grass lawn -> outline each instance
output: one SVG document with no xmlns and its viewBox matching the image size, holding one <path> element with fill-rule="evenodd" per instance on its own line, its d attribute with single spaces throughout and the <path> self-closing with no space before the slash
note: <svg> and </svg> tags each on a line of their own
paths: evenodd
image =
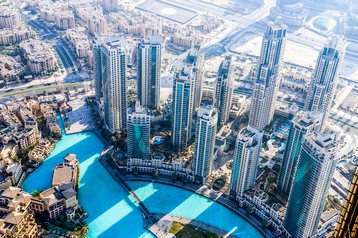
<svg viewBox="0 0 358 238">
<path fill-rule="evenodd" d="M 222 238 L 222 236 L 220 236 L 211 232 L 203 230 L 199 228 L 195 229 L 195 226 L 189 224 L 185 224 L 178 222 L 176 222 L 174 221 L 171 228 L 169 232 L 172 234 L 173 234 L 177 237 L 175 238 Z"/>
</svg>

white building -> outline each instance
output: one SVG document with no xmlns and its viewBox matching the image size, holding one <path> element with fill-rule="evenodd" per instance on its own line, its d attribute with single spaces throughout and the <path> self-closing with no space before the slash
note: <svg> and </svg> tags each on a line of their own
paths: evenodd
<svg viewBox="0 0 358 238">
<path fill-rule="evenodd" d="M 191 133 L 194 102 L 194 85 L 191 67 L 183 67 L 175 74 L 173 82 L 173 89 L 172 112 L 172 144 L 175 149 L 180 149 L 187 146 L 191 137 Z"/>
<path fill-rule="evenodd" d="M 259 59 L 256 70 L 253 75 L 254 87 L 251 100 L 249 122 L 249 126 L 256 128 L 260 130 L 264 129 L 271 121 L 274 113 L 276 97 L 281 79 L 281 70 L 283 54 L 285 48 L 287 28 L 279 19 L 274 23 L 270 23 L 264 35 L 261 48 Z"/>
<path fill-rule="evenodd" d="M 254 186 L 256 178 L 260 152 L 263 133 L 260 131 L 250 127 L 245 127 L 247 128 L 242 129 L 238 135 L 236 141 L 234 153 L 233 157 L 232 172 L 230 184 L 230 195 L 235 198 L 238 197 L 243 197 L 245 191 L 249 190 Z"/>
<path fill-rule="evenodd" d="M 218 119 L 217 110 L 211 106 L 202 107 L 199 108 L 197 115 L 197 120 L 195 140 L 194 151 L 194 155 L 192 169 L 195 174 L 197 182 L 204 183 L 206 178 L 209 176 L 212 171 L 212 163 L 214 159 L 214 154 L 215 140 L 217 127 L 217 123 Z"/>
<path fill-rule="evenodd" d="M 337 83 L 339 75 L 339 69 L 344 57 L 345 45 L 345 41 L 341 38 L 335 36 L 330 39 L 321 51 L 318 57 L 316 67 L 312 79 L 312 84 L 310 88 L 305 107 L 308 111 L 322 113 L 322 121 L 321 128 L 324 129 L 327 120 L 331 109 L 334 98 Z"/>
<path fill-rule="evenodd" d="M 107 127 L 111 132 L 117 132 L 126 128 L 127 110 L 127 88 L 126 84 L 127 76 L 126 53 L 122 44 L 121 40 L 116 40 L 112 40 L 107 42 L 103 42 L 101 46 L 102 57 L 101 66 L 103 74 L 102 77 L 102 84 L 104 111 L 104 120 Z"/>
<path fill-rule="evenodd" d="M 161 74 L 162 52 L 162 40 L 159 36 L 157 37 L 151 37 L 151 39 L 138 44 L 137 51 L 137 70 L 138 68 L 137 77 L 138 75 L 137 82 L 138 97 L 142 106 L 147 107 L 151 109 L 158 109 L 160 105 L 160 84 Z"/>
<path fill-rule="evenodd" d="M 214 104 L 218 111 L 218 126 L 219 128 L 226 124 L 228 120 L 232 101 L 233 89 L 233 84 L 232 79 L 233 75 L 233 67 L 231 63 L 231 57 L 227 56 L 220 66 L 217 75 L 217 80 L 215 93 L 216 95 L 215 100 L 215 104 Z"/>
</svg>

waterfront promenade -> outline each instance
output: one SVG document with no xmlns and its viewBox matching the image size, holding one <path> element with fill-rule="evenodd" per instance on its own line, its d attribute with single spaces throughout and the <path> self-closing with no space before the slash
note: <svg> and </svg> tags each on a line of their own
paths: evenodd
<svg viewBox="0 0 358 238">
<path fill-rule="evenodd" d="M 239 207 L 237 203 L 229 199 L 228 195 L 222 194 L 218 195 L 207 191 L 207 189 L 203 189 L 202 186 L 191 183 L 184 184 L 181 182 L 159 177 L 155 177 L 148 175 L 140 175 L 136 176 L 132 175 L 121 176 L 124 181 L 141 181 L 153 183 L 159 183 L 180 188 L 180 189 L 184 189 L 189 191 L 200 195 L 212 200 L 225 207 L 239 216 L 245 220 L 259 231 L 264 237 L 269 238 L 275 238 L 271 231 L 263 225 L 261 221 L 258 220 L 246 211 Z"/>
<path fill-rule="evenodd" d="M 153 214 L 148 210 L 144 204 L 136 194 L 126 183 L 122 176 L 114 169 L 104 160 L 103 153 L 100 159 L 101 163 L 112 177 L 116 181 L 133 197 L 135 201 L 138 205 L 142 213 L 144 221 L 144 227 L 151 232 L 158 238 L 172 238 L 173 236 L 172 234 L 168 233 L 171 227 L 172 221 L 180 222 L 186 224 L 190 224 L 202 229 L 222 236 L 226 238 L 234 238 L 237 237 L 223 230 L 208 224 L 183 217 L 167 214 L 161 214 L 157 213 Z"/>
</svg>

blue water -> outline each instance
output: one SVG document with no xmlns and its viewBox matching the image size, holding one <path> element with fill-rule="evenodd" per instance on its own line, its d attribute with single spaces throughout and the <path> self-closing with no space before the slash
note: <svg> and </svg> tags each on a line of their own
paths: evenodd
<svg viewBox="0 0 358 238">
<path fill-rule="evenodd" d="M 141 182 L 128 182 L 128 183 L 151 212 L 176 215 L 193 219 L 218 227 L 226 231 L 230 231 L 235 235 L 241 238 L 251 237 L 252 238 L 263 237 L 256 229 L 240 217 L 221 205 L 207 198 L 179 188 L 157 183 Z"/>
<path fill-rule="evenodd" d="M 143 220 L 139 209 L 132 199 L 112 178 L 103 167 L 98 160 L 100 154 L 103 149 L 103 144 L 92 132 L 69 135 L 63 134 L 62 139 L 56 144 L 55 148 L 46 160 L 32 173 L 28 177 L 23 184 L 22 189 L 27 192 L 31 193 L 36 190 L 43 190 L 49 188 L 51 184 L 52 175 L 54 166 L 62 162 L 65 155 L 69 153 L 76 154 L 80 164 L 79 201 L 81 205 L 90 216 L 86 219 L 89 226 L 88 237 L 153 238 L 154 236 L 143 228 Z M 228 231 L 232 231 L 241 238 L 248 237 L 262 237 L 255 229 L 241 218 L 222 206 L 213 202 L 208 199 L 192 193 L 188 191 L 165 185 L 153 183 L 141 182 L 130 182 L 129 184 L 138 194 L 150 211 L 161 213 L 169 213 L 199 220 L 218 227 Z M 64 128 L 60 119 L 59 119 L 61 128 Z"/>
</svg>

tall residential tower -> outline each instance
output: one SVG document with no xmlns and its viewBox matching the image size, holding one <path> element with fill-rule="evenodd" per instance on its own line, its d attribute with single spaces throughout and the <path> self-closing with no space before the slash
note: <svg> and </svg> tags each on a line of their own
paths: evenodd
<svg viewBox="0 0 358 238">
<path fill-rule="evenodd" d="M 326 131 L 323 133 L 310 135 L 305 137 L 295 171 L 292 188 L 290 192 L 284 223 L 286 230 L 290 233 L 293 238 L 312 237 L 316 232 L 326 201 L 326 199 L 336 165 L 337 159 L 337 147 L 336 134 L 330 131 Z"/>
<path fill-rule="evenodd" d="M 94 54 L 95 77 L 95 83 L 96 97 L 98 97 L 103 104 L 104 121 L 107 128 L 112 132 L 117 132 L 126 128 L 127 106 L 127 92 L 126 79 L 127 75 L 126 62 L 126 53 L 123 47 L 121 40 L 115 39 L 108 41 L 104 39 L 99 39 L 94 48 Z"/>
<path fill-rule="evenodd" d="M 137 81 L 138 97 L 142 106 L 147 107 L 151 109 L 158 109 L 160 104 L 160 83 L 161 73 L 162 51 L 162 39 L 159 37 L 153 37 L 149 40 L 145 40 L 144 42 L 138 44 L 137 51 L 137 58 L 138 74 Z"/>
<path fill-rule="evenodd" d="M 281 74 L 282 60 L 286 42 L 287 27 L 279 19 L 274 23 L 270 23 L 263 38 L 261 49 L 256 71 L 253 75 L 254 87 L 251 102 L 249 120 L 249 126 L 261 130 L 271 122 L 274 114 L 276 96 L 281 79 Z"/>
<path fill-rule="evenodd" d="M 191 75 L 193 86 L 193 94 L 194 92 L 193 99 L 193 114 L 191 115 L 194 115 L 196 110 L 198 109 L 201 103 L 202 95 L 203 73 L 202 69 L 204 61 L 202 53 L 200 51 L 200 47 L 199 45 L 195 45 L 193 49 L 191 49 L 184 61 L 183 63 L 187 66 L 186 67 L 190 68 Z"/>
<path fill-rule="evenodd" d="M 278 188 L 282 193 L 289 194 L 293 180 L 294 172 L 301 150 L 302 146 L 305 136 L 319 131 L 320 124 L 321 120 L 320 116 L 312 113 L 304 112 L 295 117 L 292 122 L 289 135 L 287 140 L 286 147 L 281 168 L 279 176 Z"/>
<path fill-rule="evenodd" d="M 246 127 L 240 131 L 237 137 L 236 142 L 233 159 L 232 172 L 230 184 L 230 195 L 235 198 L 238 197 L 242 197 L 245 191 L 251 189 L 254 185 L 256 178 L 257 171 L 259 159 L 259 156 L 263 134 L 262 132 L 250 127 Z"/>
<path fill-rule="evenodd" d="M 147 112 L 147 110 L 142 107 L 137 103 L 134 110 L 128 113 L 127 120 L 127 149 L 128 157 L 131 158 L 150 159 L 150 116 Z"/>
<path fill-rule="evenodd" d="M 183 67 L 176 73 L 174 77 L 173 88 L 172 111 L 172 142 L 174 149 L 179 149 L 183 148 L 187 146 L 191 137 L 192 122 L 193 118 L 192 113 L 193 113 L 194 95 L 194 88 L 192 67 Z"/>
<path fill-rule="evenodd" d="M 224 61 L 220 65 L 217 75 L 217 79 L 215 97 L 215 102 L 214 104 L 218 111 L 218 129 L 227 123 L 231 106 L 233 90 L 233 84 L 232 79 L 233 67 L 231 63 L 231 56 L 226 56 Z"/>
<path fill-rule="evenodd" d="M 312 84 L 309 91 L 306 104 L 306 110 L 314 112 L 322 113 L 322 121 L 321 128 L 324 129 L 328 116 L 330 112 L 339 75 L 339 69 L 340 65 L 343 60 L 344 56 L 344 51 L 345 43 L 343 39 L 336 36 L 330 39 L 329 41 L 321 51 L 318 57 L 316 67 L 313 76 L 312 80 Z"/>
<path fill-rule="evenodd" d="M 215 107 L 209 106 L 203 106 L 198 109 L 197 115 L 197 120 L 194 150 L 194 155 L 192 169 L 196 176 L 196 181 L 203 183 L 210 174 L 212 170 L 212 164 L 214 157 L 214 152 L 217 124 L 218 117 L 217 112 Z"/>
</svg>

